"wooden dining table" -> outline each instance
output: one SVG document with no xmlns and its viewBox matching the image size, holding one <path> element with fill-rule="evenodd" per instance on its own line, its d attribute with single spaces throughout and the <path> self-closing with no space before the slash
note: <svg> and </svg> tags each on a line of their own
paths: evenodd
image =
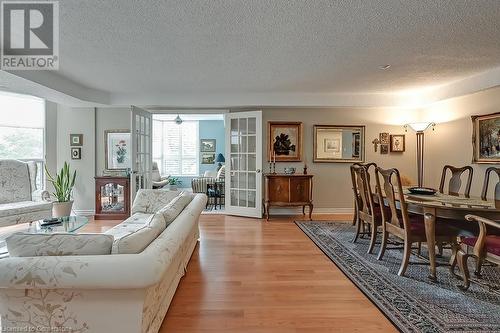
<svg viewBox="0 0 500 333">
<path fill-rule="evenodd" d="M 418 195 L 410 193 L 406 186 L 403 190 L 408 208 L 409 212 L 425 216 L 424 221 L 430 268 L 429 279 L 436 280 L 436 250 L 435 231 L 437 218 L 444 218 L 452 220 L 461 220 L 466 221 L 464 217 L 468 214 L 477 215 L 491 219 L 495 221 L 500 221 L 500 207 L 499 203 L 492 200 L 483 200 L 478 197 L 466 197 L 462 195 L 457 196 L 440 193 L 439 192 L 433 195 Z"/>
</svg>

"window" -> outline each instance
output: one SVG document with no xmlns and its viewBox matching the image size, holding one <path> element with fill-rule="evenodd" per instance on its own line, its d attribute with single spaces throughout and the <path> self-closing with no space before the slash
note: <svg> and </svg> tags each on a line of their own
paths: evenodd
<svg viewBox="0 0 500 333">
<path fill-rule="evenodd" d="M 43 181 L 44 155 L 44 135 L 45 113 L 45 105 L 44 100 L 31 96 L 0 92 L 0 159 L 16 159 L 24 161 L 36 161 L 38 166 L 37 188 L 42 188 Z"/>
<path fill-rule="evenodd" d="M 198 155 L 198 141 L 199 143 L 198 121 L 185 121 L 179 125 L 170 120 L 165 121 L 159 120 L 153 120 L 153 161 L 157 162 L 161 175 L 184 176 L 197 176 L 199 172 Z"/>
</svg>

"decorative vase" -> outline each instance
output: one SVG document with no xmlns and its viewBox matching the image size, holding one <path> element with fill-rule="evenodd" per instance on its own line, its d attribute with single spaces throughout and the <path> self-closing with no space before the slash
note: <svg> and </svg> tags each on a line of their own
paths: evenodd
<svg viewBox="0 0 500 333">
<path fill-rule="evenodd" d="M 69 201 L 65 202 L 53 202 L 52 215 L 52 217 L 57 217 L 55 218 L 69 216 L 71 215 L 71 213 L 73 203 L 73 201 Z"/>
</svg>

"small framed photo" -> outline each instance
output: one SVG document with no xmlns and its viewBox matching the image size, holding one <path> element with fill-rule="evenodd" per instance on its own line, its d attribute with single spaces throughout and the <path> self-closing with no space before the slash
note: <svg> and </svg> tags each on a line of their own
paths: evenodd
<svg viewBox="0 0 500 333">
<path fill-rule="evenodd" d="M 82 146 L 83 144 L 83 134 L 70 134 L 70 146 Z"/>
<path fill-rule="evenodd" d="M 200 142 L 200 152 L 215 152 L 216 150 L 216 139 L 201 139 Z"/>
<path fill-rule="evenodd" d="M 388 154 L 389 152 L 389 145 L 387 144 L 381 144 L 380 147 L 380 153 L 383 154 Z"/>
<path fill-rule="evenodd" d="M 214 164 L 215 162 L 215 153 L 202 153 L 201 160 L 201 164 Z"/>
<path fill-rule="evenodd" d="M 403 134 L 399 134 L 395 135 L 390 135 L 390 151 L 393 152 L 404 152 L 405 150 L 405 135 Z"/>
<path fill-rule="evenodd" d="M 381 132 L 383 133 L 379 133 L 379 140 L 381 145 L 389 145 L 390 136 L 389 133 L 385 132 Z"/>
<path fill-rule="evenodd" d="M 80 160 L 81 158 L 81 148 L 77 147 L 79 148 L 71 148 L 71 159 L 76 160 Z"/>
</svg>

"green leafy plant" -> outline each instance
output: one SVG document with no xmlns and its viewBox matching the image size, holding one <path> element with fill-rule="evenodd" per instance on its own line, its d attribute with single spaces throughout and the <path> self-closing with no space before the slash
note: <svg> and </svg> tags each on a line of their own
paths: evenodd
<svg viewBox="0 0 500 333">
<path fill-rule="evenodd" d="M 58 175 L 57 173 L 55 179 L 49 172 L 46 165 L 45 167 L 45 171 L 49 182 L 54 186 L 55 190 L 52 194 L 57 198 L 58 202 L 67 202 L 71 200 L 71 193 L 75 183 L 76 177 L 76 169 L 71 176 L 69 165 L 66 161 Z"/>
<path fill-rule="evenodd" d="M 169 185 L 181 185 L 182 183 L 182 181 L 177 177 L 168 176 L 167 179 Z"/>
</svg>

